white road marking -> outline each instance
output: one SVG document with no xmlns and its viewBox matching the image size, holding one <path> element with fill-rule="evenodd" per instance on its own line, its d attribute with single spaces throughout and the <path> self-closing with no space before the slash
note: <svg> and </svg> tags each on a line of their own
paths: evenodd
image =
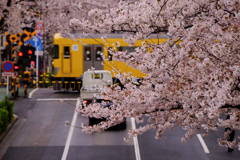
<svg viewBox="0 0 240 160">
<path fill-rule="evenodd" d="M 75 126 L 78 114 L 76 111 L 77 106 L 79 106 L 80 101 L 78 100 L 76 104 L 75 111 L 74 109 L 74 114 L 71 125 L 67 139 L 64 150 L 61 160 L 66 160 L 68 153 L 72 137 L 74 129 L 75 128 L 71 126 Z"/>
<path fill-rule="evenodd" d="M 208 148 L 201 135 L 199 134 L 197 134 L 197 136 L 205 152 L 206 153 L 210 153 Z"/>
<path fill-rule="evenodd" d="M 134 138 L 133 136 L 134 146 L 135 152 L 136 160 L 141 160 L 139 147 L 138 140 L 137 136 L 135 136 Z M 132 129 L 136 129 L 135 118 L 132 117 L 131 119 Z"/>
<path fill-rule="evenodd" d="M 34 92 L 38 90 L 40 88 L 36 88 L 30 92 L 28 98 L 31 98 Z"/>
<path fill-rule="evenodd" d="M 37 99 L 37 101 L 59 101 L 63 99 L 63 100 L 70 101 L 75 101 L 79 99 L 76 98 L 48 98 L 44 99 Z"/>
</svg>

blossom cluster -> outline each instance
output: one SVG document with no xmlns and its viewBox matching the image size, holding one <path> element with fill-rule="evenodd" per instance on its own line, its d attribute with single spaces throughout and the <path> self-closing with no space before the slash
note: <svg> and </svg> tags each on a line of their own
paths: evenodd
<svg viewBox="0 0 240 160">
<path fill-rule="evenodd" d="M 193 0 L 158 0 L 152 1 L 142 0 L 134 3 L 134 4 L 122 2 L 119 3 L 118 7 L 112 8 L 109 13 L 103 14 L 102 9 L 94 9 L 89 12 L 89 16 L 94 17 L 93 23 L 88 20 L 75 18 L 70 21 L 71 25 L 83 30 L 87 33 L 122 33 L 124 39 L 130 46 L 134 45 L 137 40 L 147 40 L 132 53 L 120 52 L 110 50 L 114 60 L 122 61 L 146 74 L 146 76 L 142 79 L 140 87 L 136 87 L 132 82 L 137 77 L 125 76 L 128 74 L 123 74 L 115 75 L 124 85 L 123 89 L 116 84 L 110 88 L 106 88 L 101 94 L 109 99 L 113 102 L 114 107 L 107 109 L 98 108 L 94 105 L 85 108 L 79 111 L 88 116 L 105 117 L 109 117 L 108 121 L 102 125 L 86 127 L 84 130 L 90 133 L 96 131 L 98 127 L 111 125 L 111 119 L 115 116 L 120 120 L 127 117 L 135 117 L 138 123 L 142 123 L 145 116 L 148 116 L 148 124 L 135 130 L 130 130 L 129 134 L 133 136 L 143 133 L 152 128 L 156 130 L 156 138 L 160 139 L 167 128 L 172 129 L 176 126 L 180 126 L 187 131 L 182 141 L 192 138 L 195 134 L 204 130 L 206 136 L 210 131 L 214 131 L 221 127 L 230 128 L 233 130 L 240 130 L 240 113 L 239 109 L 240 99 L 240 35 L 240 4 L 238 0 L 201 0 L 197 1 Z M 168 41 L 161 43 L 151 43 L 151 35 L 155 35 L 161 37 L 163 35 L 168 37 Z M 225 140 L 220 140 L 220 143 L 232 148 L 238 145 L 240 150 L 240 143 L 235 141 L 228 141 L 226 137 Z M 230 115 L 230 119 L 226 120 L 224 115 Z"/>
<path fill-rule="evenodd" d="M 1 18 L 4 18 L 4 22 L 3 28 L 1 28 L 0 32 L 4 33 L 5 32 L 12 34 L 24 33 L 23 30 L 25 28 L 31 28 L 35 29 L 36 23 L 40 22 L 43 23 L 43 28 L 40 32 L 45 36 L 44 41 L 45 47 L 47 52 L 51 52 L 53 42 L 54 34 L 57 33 L 61 33 L 66 35 L 70 37 L 70 32 L 75 31 L 74 27 L 70 27 L 69 20 L 73 18 L 78 17 L 84 18 L 93 21 L 88 16 L 88 12 L 92 9 L 97 7 L 100 8 L 106 12 L 109 10 L 109 5 L 113 6 L 118 3 L 112 3 L 106 2 L 102 0 L 77 0 L 73 1 L 59 0 L 30 0 L 32 1 L 26 0 L 0 0 L 0 14 Z"/>
<path fill-rule="evenodd" d="M 134 52 L 129 53 L 110 50 L 114 60 L 122 61 L 146 74 L 139 88 L 132 83 L 136 78 L 129 73 L 114 75 L 123 83 L 124 88 L 116 84 L 106 89 L 100 94 L 113 102 L 113 106 L 109 108 L 101 108 L 97 103 L 77 110 L 84 115 L 97 118 L 104 117 L 108 120 L 92 127 L 83 125 L 83 131 L 90 133 L 97 131 L 102 131 L 111 126 L 122 122 L 125 118 L 134 117 L 138 123 L 143 123 L 146 116 L 148 124 L 128 132 L 132 136 L 139 135 L 151 129 L 156 129 L 156 138 L 160 139 L 167 128 L 172 129 L 176 126 L 180 126 L 187 132 L 182 139 L 183 142 L 193 137 L 196 133 L 205 131 L 204 135 L 208 135 L 210 131 L 214 131 L 221 127 L 229 128 L 234 131 L 240 129 L 240 59 L 240 4 L 239 0 L 139 0 L 134 3 L 119 2 L 118 6 L 110 8 L 109 5 L 96 0 L 80 1 L 70 1 L 60 0 L 38 1 L 12 0 L 11 6 L 6 6 L 6 1 L 1 1 L 0 10 L 3 17 L 3 9 L 11 11 L 5 20 L 6 26 L 10 33 L 19 33 L 23 27 L 33 26 L 33 21 L 44 21 L 45 31 L 44 35 L 49 36 L 48 42 L 52 42 L 53 34 L 57 32 L 67 33 L 74 31 L 80 31 L 86 33 L 100 33 L 104 34 L 113 33 L 123 34 L 123 38 L 131 47 L 138 40 L 143 40 L 142 46 L 137 48 Z M 220 145 L 232 148 L 236 147 L 240 148 L 239 140 L 229 141 L 227 132 L 224 138 L 219 140 Z M 164 43 L 155 43 L 151 42 L 151 36 L 168 38 Z M 230 115 L 230 119 L 225 119 L 226 115 Z M 40 12 L 40 16 L 36 16 L 36 12 Z"/>
</svg>

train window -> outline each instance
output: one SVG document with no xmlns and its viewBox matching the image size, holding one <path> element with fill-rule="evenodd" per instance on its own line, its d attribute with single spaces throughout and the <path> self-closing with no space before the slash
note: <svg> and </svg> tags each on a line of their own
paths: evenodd
<svg viewBox="0 0 240 160">
<path fill-rule="evenodd" d="M 85 55 L 84 53 L 85 57 L 85 59 L 84 57 L 85 61 L 91 61 L 91 47 L 85 47 Z"/>
<path fill-rule="evenodd" d="M 101 61 L 102 59 L 101 52 L 102 54 L 102 47 L 96 47 L 95 49 L 95 53 L 96 61 Z"/>
<path fill-rule="evenodd" d="M 58 45 L 54 45 L 54 59 L 58 59 L 59 57 L 59 46 Z"/>
<path fill-rule="evenodd" d="M 64 58 L 69 58 L 70 56 L 70 48 L 68 47 L 64 47 Z"/>
<path fill-rule="evenodd" d="M 95 73 L 93 74 L 92 75 L 92 79 L 102 79 L 103 78 L 103 74 L 101 73 Z"/>
<path fill-rule="evenodd" d="M 131 52 L 135 52 L 135 49 L 138 47 L 132 47 L 124 46 L 120 46 L 122 47 L 118 47 L 118 51 L 127 51 L 127 53 Z"/>
</svg>

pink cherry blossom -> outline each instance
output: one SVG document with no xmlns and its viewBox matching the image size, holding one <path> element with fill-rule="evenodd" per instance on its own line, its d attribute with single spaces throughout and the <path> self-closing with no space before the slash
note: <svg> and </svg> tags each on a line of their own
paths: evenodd
<svg viewBox="0 0 240 160">
<path fill-rule="evenodd" d="M 110 99 L 114 104 L 109 108 L 104 108 L 97 104 L 82 105 L 76 110 L 83 115 L 97 118 L 104 117 L 106 121 L 94 126 L 82 126 L 82 131 L 88 133 L 98 132 L 122 122 L 126 118 L 134 117 L 141 127 L 129 131 L 130 136 L 139 135 L 151 129 L 156 129 L 156 139 L 161 138 L 167 128 L 172 129 L 178 125 L 187 131 L 182 139 L 183 143 L 198 133 L 204 131 L 206 136 L 212 131 L 216 131 L 219 127 L 230 128 L 236 130 L 240 130 L 240 112 L 239 108 L 240 100 L 240 19 L 240 4 L 238 0 L 140 0 L 132 4 L 121 1 L 111 7 L 106 3 L 98 1 L 80 1 L 51 0 L 44 3 L 37 1 L 36 3 L 16 0 L 14 4 L 7 8 L 14 12 L 4 21 L 12 33 L 19 33 L 23 27 L 31 26 L 31 20 L 45 20 L 46 32 L 50 37 L 48 42 L 52 42 L 54 33 L 59 32 L 68 36 L 72 37 L 72 30 L 86 34 L 95 33 L 107 34 L 112 33 L 122 34 L 125 41 L 132 47 L 139 40 L 143 41 L 141 46 L 136 48 L 134 52 L 119 52 L 112 49 L 108 50 L 113 56 L 113 60 L 124 62 L 130 66 L 139 70 L 146 75 L 141 81 L 142 85 L 137 87 L 132 83 L 137 77 L 132 77 L 131 73 L 119 73 L 115 75 L 124 85 L 124 89 L 116 84 L 103 89 L 101 96 Z M 219 140 L 219 145 L 234 148 L 240 145 L 239 139 L 228 141 L 227 136 Z M 42 17 L 35 17 L 32 11 L 27 10 L 32 4 L 36 7 L 34 11 L 42 12 Z M 7 7 L 0 5 L 0 11 Z M 152 37 L 159 39 L 154 42 Z M 107 36 L 102 38 L 107 42 Z M 17 18 L 22 14 L 24 18 Z M 162 42 L 162 38 L 167 40 Z M 143 126 L 143 122 L 148 123 Z M 227 114 L 230 118 L 226 119 Z"/>
</svg>

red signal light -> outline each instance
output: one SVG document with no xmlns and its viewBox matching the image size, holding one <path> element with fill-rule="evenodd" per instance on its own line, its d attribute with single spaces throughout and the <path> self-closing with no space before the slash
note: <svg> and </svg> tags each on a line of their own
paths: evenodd
<svg viewBox="0 0 240 160">
<path fill-rule="evenodd" d="M 22 57 L 24 55 L 22 54 L 24 53 L 20 52 L 18 53 L 19 57 Z"/>
<path fill-rule="evenodd" d="M 35 62 L 33 61 L 31 61 L 31 68 L 35 68 Z"/>
<path fill-rule="evenodd" d="M 19 69 L 19 66 L 14 66 L 14 69 Z"/>
<path fill-rule="evenodd" d="M 28 54 L 32 54 L 32 51 L 30 50 L 29 49 Z"/>
<path fill-rule="evenodd" d="M 86 100 L 84 100 L 84 102 L 86 105 L 88 101 Z"/>
</svg>

